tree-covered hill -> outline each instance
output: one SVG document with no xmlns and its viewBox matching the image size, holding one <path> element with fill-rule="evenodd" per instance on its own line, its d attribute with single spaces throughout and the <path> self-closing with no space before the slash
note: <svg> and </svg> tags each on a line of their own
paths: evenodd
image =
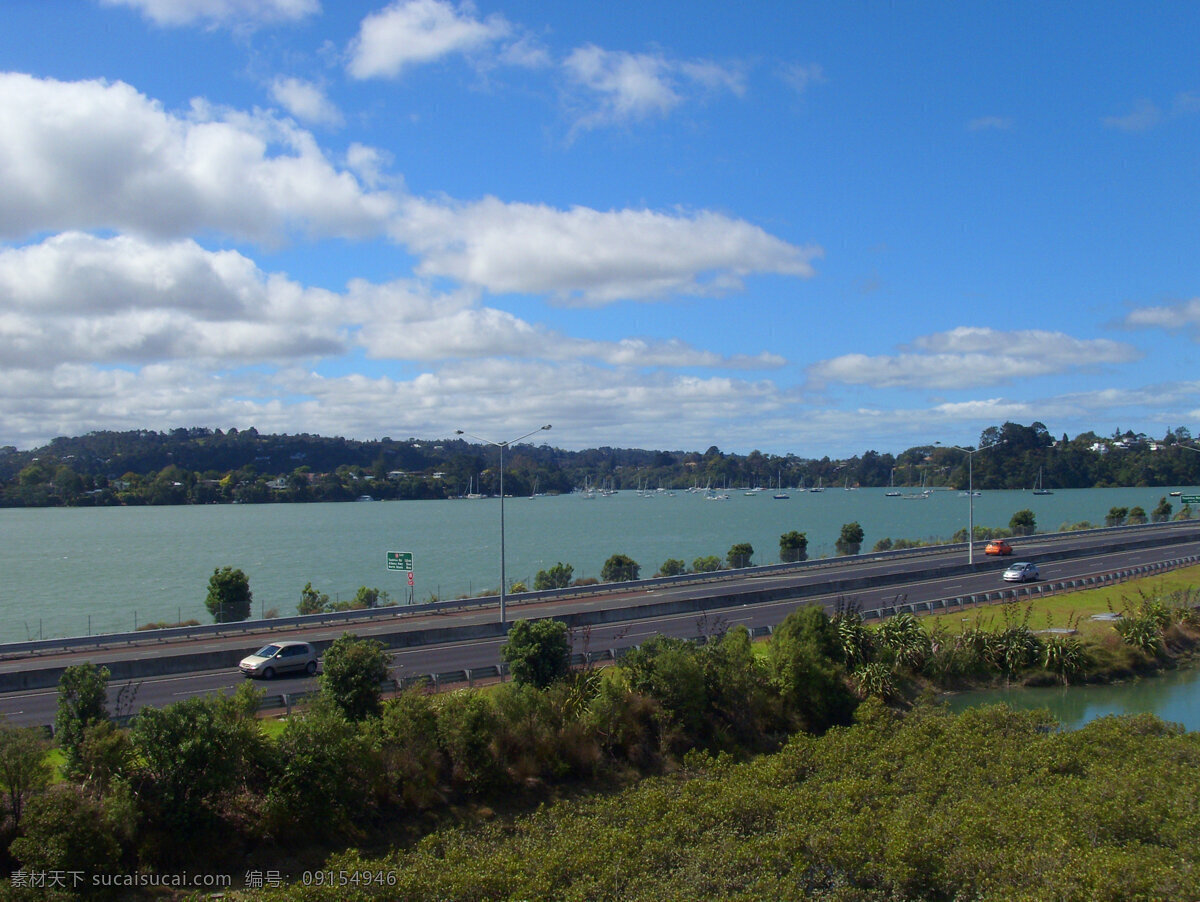
<svg viewBox="0 0 1200 902">
<path fill-rule="evenodd" d="M 461 439 L 383 439 L 367 441 L 303 434 L 261 434 L 253 428 L 225 430 L 194 427 L 167 431 L 96 432 L 76 437 L 60 437 L 32 451 L 0 447 L 0 506 L 293 502 L 352 500 L 365 494 L 377 499 L 459 497 L 471 490 L 491 495 L 499 492 L 498 449 Z M 967 487 L 967 454 L 952 445 L 935 442 L 892 454 L 872 450 L 841 460 L 761 453 L 730 454 L 714 446 L 703 452 L 608 448 L 566 451 L 545 444 L 514 446 L 505 457 L 505 493 L 515 495 L 568 492 L 585 484 L 620 489 L 722 486 L 824 485 Z M 1130 431 L 1105 438 L 1090 432 L 1055 440 L 1042 423 L 1026 426 L 1010 422 L 984 430 L 971 460 L 975 489 L 1029 489 L 1039 478 L 1047 488 L 1200 485 L 1200 455 L 1187 428 L 1170 429 L 1159 441 Z"/>
</svg>

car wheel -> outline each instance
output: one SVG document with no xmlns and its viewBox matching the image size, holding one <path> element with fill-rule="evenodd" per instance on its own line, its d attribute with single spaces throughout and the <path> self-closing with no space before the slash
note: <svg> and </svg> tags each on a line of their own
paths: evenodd
<svg viewBox="0 0 1200 902">
<path fill-rule="evenodd" d="M 262 675 L 265 680 L 271 680 L 275 677 L 275 672 L 274 668 L 269 667 L 264 670 Z"/>
<path fill-rule="evenodd" d="M 306 673 L 310 676 L 316 675 L 317 670 L 317 665 L 315 661 L 310 661 L 306 667 Z"/>
</svg>

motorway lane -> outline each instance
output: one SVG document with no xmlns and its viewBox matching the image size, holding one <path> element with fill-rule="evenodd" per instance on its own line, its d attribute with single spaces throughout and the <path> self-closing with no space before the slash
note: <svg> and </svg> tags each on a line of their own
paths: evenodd
<svg viewBox="0 0 1200 902">
<path fill-rule="evenodd" d="M 941 552 L 921 557 L 829 562 L 834 566 L 815 568 L 798 580 L 795 574 L 764 574 L 740 581 L 762 588 L 827 581 L 843 567 L 855 565 L 856 574 L 887 568 L 888 573 L 906 572 L 914 578 L 904 584 L 869 588 L 850 593 L 835 593 L 738 606 L 705 613 L 690 613 L 594 626 L 573 631 L 573 650 L 596 652 L 635 645 L 658 633 L 687 638 L 713 634 L 740 624 L 753 628 L 777 624 L 799 604 L 820 603 L 830 608 L 838 602 L 852 602 L 863 610 L 988 592 L 1013 585 L 1001 582 L 1000 574 L 1011 560 L 1038 559 L 1043 582 L 1082 578 L 1200 552 L 1200 541 L 1103 553 L 1065 560 L 1049 560 L 1032 552 L 1066 548 L 1067 542 L 1041 542 L 1030 538 L 1022 542 L 1011 559 L 977 559 L 978 572 L 931 579 L 923 576 L 935 563 L 944 563 Z M 391 651 L 393 678 L 497 665 L 504 639 L 494 638 Z M 245 679 L 235 670 L 222 670 L 148 678 L 138 682 L 134 707 L 160 706 L 191 696 L 216 692 L 231 693 Z M 0 714 L 6 714 L 12 723 L 52 723 L 56 702 L 56 690 L 34 690 L 0 696 Z M 268 695 L 304 692 L 316 687 L 315 679 L 301 676 L 258 682 Z M 714 586 L 662 589 L 640 595 L 666 600 L 686 590 L 691 595 L 729 593 L 729 583 Z M 110 687 L 110 710 L 119 714 L 116 697 L 121 685 Z M 549 616 L 562 605 L 538 605 L 538 616 Z M 494 618 L 495 611 L 474 612 L 471 617 Z M 949 553 L 961 559 L 964 550 Z"/>
</svg>

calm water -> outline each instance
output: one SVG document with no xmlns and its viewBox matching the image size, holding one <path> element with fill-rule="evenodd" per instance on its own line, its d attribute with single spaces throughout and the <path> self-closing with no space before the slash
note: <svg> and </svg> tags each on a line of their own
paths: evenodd
<svg viewBox="0 0 1200 902">
<path fill-rule="evenodd" d="M 1109 715 L 1152 713 L 1164 720 L 1179 723 L 1190 731 L 1200 730 L 1200 670 L 1189 668 L 1119 684 L 1104 686 L 1079 686 L 1033 689 L 985 690 L 952 696 L 949 703 L 952 710 L 959 711 L 974 705 L 1001 702 L 1018 709 L 1047 708 L 1066 728 L 1076 728 L 1094 719 Z"/>
<path fill-rule="evenodd" d="M 333 598 L 350 598 L 361 585 L 375 586 L 401 598 L 405 592 L 402 575 L 385 570 L 387 550 L 414 553 L 416 601 L 499 589 L 499 499 L 362 503 L 74 509 L 0 509 L 0 641 L 129 630 L 145 622 L 192 618 L 209 623 L 203 603 L 212 569 L 228 565 L 246 571 L 255 598 L 255 614 L 274 608 L 282 615 L 293 614 L 306 581 Z M 667 558 L 722 557 L 734 543 L 751 542 L 758 565 L 777 561 L 779 535 L 792 529 L 807 533 L 810 557 L 831 556 L 843 523 L 858 521 L 864 529 L 866 549 L 882 538 L 947 539 L 968 523 L 968 498 L 948 490 L 919 501 L 885 497 L 883 489 L 830 489 L 820 494 L 793 492 L 790 501 L 773 500 L 769 491 L 749 497 L 731 489 L 729 501 L 713 502 L 693 493 L 644 498 L 631 491 L 588 501 L 579 495 L 505 500 L 507 576 L 531 584 L 535 573 L 560 561 L 573 565 L 575 577 L 598 577 L 605 560 L 614 553 L 629 554 L 649 577 Z M 1063 490 L 1044 497 L 1025 491 L 985 493 L 973 500 L 976 525 L 1005 528 L 1015 510 L 1032 508 L 1041 532 L 1084 520 L 1101 524 L 1110 507 L 1140 505 L 1150 512 L 1168 489 Z"/>
</svg>

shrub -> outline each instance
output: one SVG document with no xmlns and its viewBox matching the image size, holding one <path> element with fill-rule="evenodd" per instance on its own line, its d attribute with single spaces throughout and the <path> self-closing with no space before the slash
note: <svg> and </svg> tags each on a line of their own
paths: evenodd
<svg viewBox="0 0 1200 902">
<path fill-rule="evenodd" d="M 252 594 L 246 574 L 241 570 L 227 566 L 214 570 L 210 579 L 205 604 L 216 623 L 235 622 L 246 620 L 250 614 L 252 603 Z"/>
<path fill-rule="evenodd" d="M 750 543 L 737 543 L 730 548 L 727 554 L 727 558 L 730 568 L 735 569 L 747 567 L 751 566 L 754 549 Z"/>
<path fill-rule="evenodd" d="M 501 647 L 501 659 L 509 665 L 514 681 L 519 685 L 531 685 L 542 690 L 569 673 L 570 643 L 566 624 L 552 619 L 544 619 L 536 621 L 516 620 L 510 627 L 505 644 Z"/>
<path fill-rule="evenodd" d="M 838 555 L 846 556 L 857 555 L 864 540 L 864 532 L 860 524 L 856 522 L 852 522 L 842 525 L 841 534 L 834 544 Z"/>
<path fill-rule="evenodd" d="M 684 561 L 679 559 L 667 559 L 661 566 L 659 570 L 660 575 L 666 577 L 681 575 L 686 572 L 686 565 Z"/>
<path fill-rule="evenodd" d="M 535 576 L 534 589 L 540 591 L 565 588 L 572 584 L 573 566 L 559 562 L 548 570 L 540 570 Z"/>
<path fill-rule="evenodd" d="M 606 582 L 625 582 L 638 580 L 640 571 L 640 566 L 628 556 L 623 554 L 614 554 L 608 558 L 603 567 L 601 573 L 602 580 Z"/>
<path fill-rule="evenodd" d="M 319 679 L 322 692 L 348 720 L 358 721 L 379 715 L 381 703 L 381 685 L 388 677 L 388 659 L 381 642 L 370 639 L 360 639 L 349 633 L 345 633 L 328 648 L 323 657 L 323 669 Z"/>
</svg>

